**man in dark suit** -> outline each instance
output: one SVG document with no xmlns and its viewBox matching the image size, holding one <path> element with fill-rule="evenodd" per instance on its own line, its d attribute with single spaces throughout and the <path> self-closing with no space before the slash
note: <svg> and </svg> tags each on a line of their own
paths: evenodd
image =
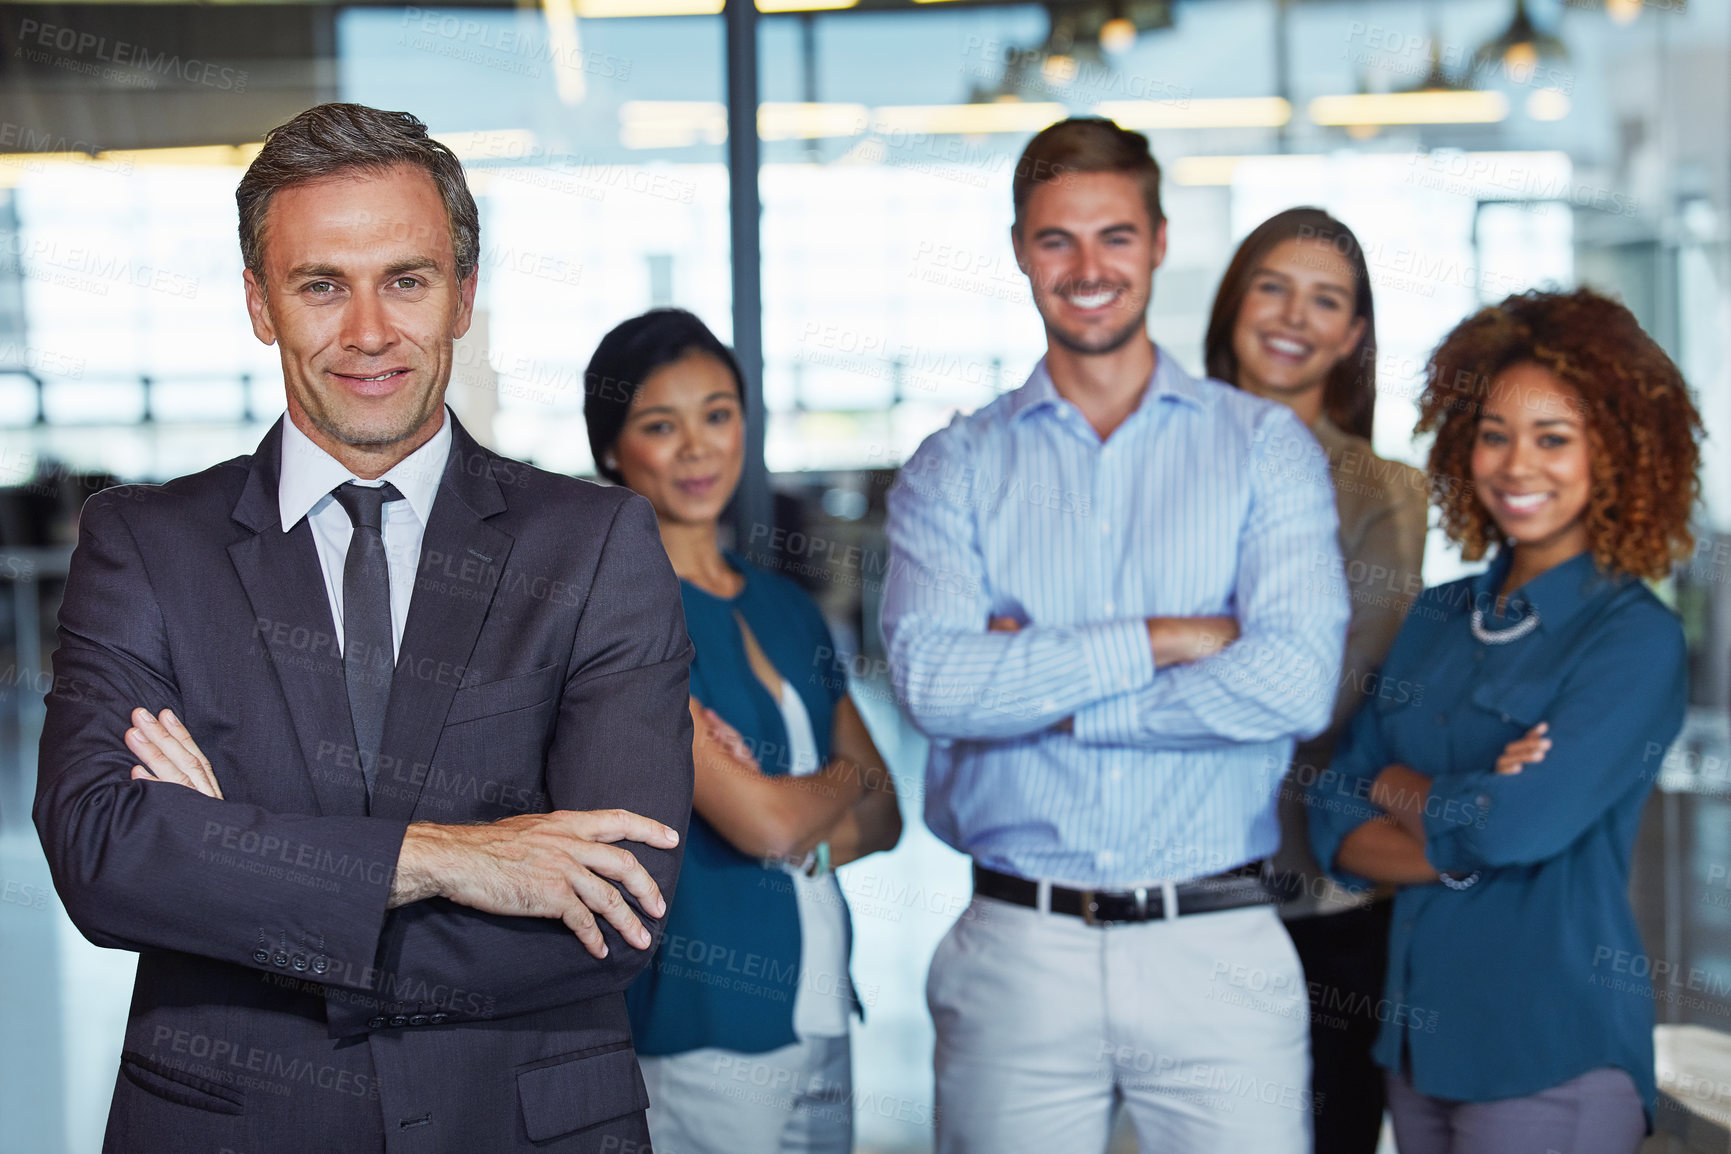
<svg viewBox="0 0 1731 1154">
<path fill-rule="evenodd" d="M 252 455 L 164 485 L 111 488 L 87 503 L 65 595 L 34 817 L 66 911 L 92 942 L 141 954 L 105 1149 L 129 1152 L 647 1152 L 643 1093 L 621 992 L 647 961 L 674 883 L 692 793 L 686 639 L 678 589 L 648 504 L 637 496 L 541 472 L 482 449 L 443 407 L 455 340 L 468 328 L 476 286 L 479 221 L 457 160 L 407 114 L 325 104 L 274 130 L 238 189 L 248 308 L 258 337 L 280 346 L 289 412 Z"/>
</svg>

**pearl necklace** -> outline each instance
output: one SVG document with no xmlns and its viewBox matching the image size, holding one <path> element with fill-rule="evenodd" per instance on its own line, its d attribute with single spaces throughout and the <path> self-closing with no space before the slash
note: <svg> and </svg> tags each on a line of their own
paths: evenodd
<svg viewBox="0 0 1731 1154">
<path fill-rule="evenodd" d="M 1517 623 L 1499 631 L 1494 631 L 1485 627 L 1482 610 L 1475 607 L 1472 612 L 1470 624 L 1473 636 L 1482 643 L 1489 645 L 1505 644 L 1516 640 L 1529 634 L 1538 626 L 1540 619 L 1537 610 L 1533 609 Z"/>
</svg>

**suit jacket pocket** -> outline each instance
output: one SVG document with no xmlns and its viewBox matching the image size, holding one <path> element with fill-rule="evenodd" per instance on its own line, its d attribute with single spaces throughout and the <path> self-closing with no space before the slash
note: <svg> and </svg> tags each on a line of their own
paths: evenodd
<svg viewBox="0 0 1731 1154">
<path fill-rule="evenodd" d="M 180 1070 L 168 1068 L 133 1051 L 122 1053 L 121 1069 L 126 1079 L 143 1091 L 177 1104 L 222 1114 L 239 1115 L 244 1113 L 245 1096 L 243 1092 Z"/>
<path fill-rule="evenodd" d="M 517 1083 L 526 1132 L 530 1141 L 544 1141 L 648 1108 L 648 1095 L 632 1048 L 628 1043 L 554 1058 L 518 1073 Z"/>
<path fill-rule="evenodd" d="M 452 697 L 445 724 L 449 726 L 528 708 L 547 702 L 558 692 L 561 679 L 562 666 L 550 665 L 538 670 L 460 689 Z"/>
</svg>

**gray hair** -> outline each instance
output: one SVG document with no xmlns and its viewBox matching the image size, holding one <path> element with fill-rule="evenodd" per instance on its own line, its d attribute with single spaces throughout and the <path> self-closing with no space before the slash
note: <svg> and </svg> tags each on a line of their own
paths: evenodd
<svg viewBox="0 0 1731 1154">
<path fill-rule="evenodd" d="M 426 171 L 436 184 L 448 219 L 458 278 L 465 279 L 476 270 L 479 259 L 479 214 L 459 160 L 449 148 L 429 137 L 425 124 L 410 113 L 383 111 L 354 103 L 327 103 L 311 108 L 272 130 L 236 188 L 240 245 L 245 265 L 263 285 L 263 233 L 270 200 L 277 191 L 349 170 L 378 172 L 398 165 L 413 165 Z"/>
</svg>

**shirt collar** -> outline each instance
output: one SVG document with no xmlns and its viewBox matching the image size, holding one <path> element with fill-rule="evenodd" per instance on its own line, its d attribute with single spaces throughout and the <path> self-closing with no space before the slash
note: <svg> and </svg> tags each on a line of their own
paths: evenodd
<svg viewBox="0 0 1731 1154">
<path fill-rule="evenodd" d="M 1621 587 L 1628 579 L 1609 576 L 1600 569 L 1589 549 L 1539 575 L 1511 594 L 1505 614 L 1499 620 L 1523 617 L 1529 608 L 1538 612 L 1541 629 L 1554 629 L 1563 625 L 1584 606 L 1605 594 Z M 1474 604 L 1484 612 L 1487 618 L 1493 617 L 1497 593 L 1512 563 L 1513 549 L 1501 548 L 1489 568 L 1473 579 Z"/>
<path fill-rule="evenodd" d="M 282 420 L 282 461 L 278 491 L 279 514 L 284 533 L 289 531 L 339 485 L 360 479 L 316 444 L 286 416 Z M 427 523 L 450 452 L 452 419 L 447 408 L 439 430 L 430 439 L 380 478 L 398 489 L 424 527 Z"/>
<path fill-rule="evenodd" d="M 1151 408 L 1153 402 L 1169 400 L 1179 401 L 1200 409 L 1203 402 L 1203 390 L 1200 382 L 1189 374 L 1172 356 L 1156 345 L 1155 368 L 1136 412 Z M 1054 408 L 1064 401 L 1050 376 L 1046 358 L 1042 357 L 1033 370 L 1027 382 L 1012 394 L 1009 401 L 1009 415 L 1012 422 L 1026 414 L 1046 408 Z"/>
</svg>

